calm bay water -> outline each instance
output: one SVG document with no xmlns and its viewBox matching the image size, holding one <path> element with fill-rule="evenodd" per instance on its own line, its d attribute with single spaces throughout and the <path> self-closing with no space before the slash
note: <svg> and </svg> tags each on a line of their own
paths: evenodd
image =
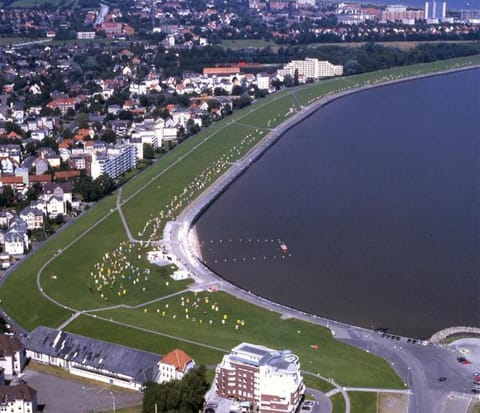
<svg viewBox="0 0 480 413">
<path fill-rule="evenodd" d="M 333 319 L 367 327 L 386 327 L 398 333 L 423 338 L 442 328 L 457 325 L 480 325 L 480 73 L 480 69 L 402 83 L 357 93 L 329 104 L 288 132 L 221 196 L 199 219 L 196 225 L 204 259 L 209 266 L 224 278 L 244 288 L 284 304 Z M 288 254 L 281 254 L 278 239 L 288 244 Z"/>
</svg>

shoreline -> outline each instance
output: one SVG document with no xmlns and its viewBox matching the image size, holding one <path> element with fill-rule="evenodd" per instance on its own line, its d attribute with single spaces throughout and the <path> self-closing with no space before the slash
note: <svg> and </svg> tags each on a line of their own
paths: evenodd
<svg viewBox="0 0 480 413">
<path fill-rule="evenodd" d="M 327 93 L 311 100 L 307 106 L 303 107 L 286 120 L 273 129 L 244 155 L 233 164 L 231 168 L 218 178 L 190 204 L 183 210 L 175 221 L 167 223 L 164 230 L 162 243 L 169 252 L 177 256 L 179 263 L 190 273 L 195 285 L 216 285 L 225 291 L 230 290 L 232 294 L 237 296 L 242 295 L 245 300 L 255 304 L 268 302 L 270 306 L 274 305 L 281 314 L 289 313 L 289 317 L 295 317 L 295 313 L 300 318 L 307 316 L 308 319 L 327 327 L 336 324 L 343 327 L 352 327 L 367 331 L 371 330 L 339 321 L 325 318 L 321 315 L 311 314 L 270 300 L 254 293 L 232 283 L 210 269 L 202 260 L 200 244 L 195 223 L 205 210 L 258 159 L 288 131 L 328 104 L 345 96 L 374 88 L 387 86 L 393 84 L 468 70 L 480 69 L 480 64 L 469 66 L 462 66 L 436 72 L 418 74 L 395 79 L 389 78 L 365 84 L 361 86 L 352 82 L 353 87 L 334 93 Z M 175 252 L 174 244 L 179 247 Z M 298 88 L 291 88 L 292 92 Z"/>
</svg>

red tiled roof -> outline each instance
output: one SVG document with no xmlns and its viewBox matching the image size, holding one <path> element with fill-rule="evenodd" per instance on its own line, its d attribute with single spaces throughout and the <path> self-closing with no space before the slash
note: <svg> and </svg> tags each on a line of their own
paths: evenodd
<svg viewBox="0 0 480 413">
<path fill-rule="evenodd" d="M 179 349 L 174 349 L 163 357 L 161 360 L 161 363 L 173 365 L 177 371 L 184 371 L 187 364 L 192 361 L 191 357 L 183 351 Z"/>
<path fill-rule="evenodd" d="M 45 175 L 29 175 L 29 182 L 32 183 L 36 182 L 43 183 L 51 182 L 52 180 L 51 175 L 49 174 Z"/>
<path fill-rule="evenodd" d="M 0 177 L 0 182 L 7 185 L 15 184 L 19 184 L 23 183 L 23 178 L 20 176 L 2 176 L 4 177 Z"/>
<path fill-rule="evenodd" d="M 67 179 L 75 177 L 80 176 L 80 171 L 78 170 L 70 170 L 68 171 L 55 171 L 54 175 L 55 179 Z"/>
</svg>

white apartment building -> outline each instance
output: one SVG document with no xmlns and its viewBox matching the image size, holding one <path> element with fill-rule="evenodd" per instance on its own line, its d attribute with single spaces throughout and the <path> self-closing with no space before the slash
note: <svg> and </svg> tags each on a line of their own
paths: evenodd
<svg viewBox="0 0 480 413">
<path fill-rule="evenodd" d="M 136 146 L 124 144 L 125 145 L 117 145 L 114 147 L 106 149 L 104 152 L 97 152 L 92 154 L 91 173 L 92 180 L 103 174 L 107 174 L 113 180 L 125 172 L 135 167 L 136 167 L 138 161 L 136 155 Z"/>
<path fill-rule="evenodd" d="M 278 351 L 262 346 L 243 343 L 232 349 L 231 353 L 224 356 L 221 363 L 217 366 L 215 380 L 216 392 L 218 396 L 226 398 L 234 398 L 241 401 L 248 401 L 254 403 L 258 408 L 259 413 L 293 413 L 297 410 L 305 390 L 305 386 L 300 371 L 300 363 L 298 357 L 287 350 Z"/>
<path fill-rule="evenodd" d="M 256 82 L 258 89 L 263 90 L 268 90 L 270 87 L 270 76 L 267 74 L 257 74 L 256 78 Z"/>
<path fill-rule="evenodd" d="M 284 76 L 289 75 L 293 77 L 297 70 L 299 78 L 304 80 L 311 79 L 318 79 L 324 77 L 340 76 L 343 75 L 343 65 L 334 65 L 327 61 L 320 61 L 315 58 L 307 58 L 304 60 L 294 60 L 285 65 L 283 68 L 277 71 L 277 76 Z"/>
</svg>

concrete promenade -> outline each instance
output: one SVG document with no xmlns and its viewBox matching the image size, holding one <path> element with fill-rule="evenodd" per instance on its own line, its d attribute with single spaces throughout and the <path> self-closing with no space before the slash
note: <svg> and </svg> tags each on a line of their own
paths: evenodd
<svg viewBox="0 0 480 413">
<path fill-rule="evenodd" d="M 180 267 L 189 272 L 196 285 L 191 288 L 214 286 L 232 295 L 256 305 L 279 313 L 285 318 L 290 317 L 299 319 L 329 328 L 337 339 L 384 358 L 404 381 L 405 387 L 410 389 L 408 413 L 443 412 L 450 393 L 461 393 L 470 398 L 471 372 L 466 369 L 459 369 L 455 353 L 451 348 L 438 345 L 426 346 L 419 344 L 411 344 L 407 337 L 401 337 L 393 342 L 370 330 L 327 319 L 316 315 L 310 314 L 272 302 L 249 291 L 244 290 L 226 281 L 206 267 L 196 255 L 189 240 L 189 234 L 198 216 L 256 160 L 288 130 L 328 103 L 345 95 L 374 87 L 440 74 L 432 74 L 396 79 L 343 91 L 334 95 L 328 95 L 317 100 L 311 105 L 296 113 L 278 127 L 271 131 L 241 159 L 232 164 L 231 168 L 219 178 L 179 215 L 176 221 L 167 223 L 164 230 L 163 243 L 166 250 L 176 258 Z M 449 382 L 439 382 L 437 378 L 449 375 Z M 249 111 L 254 111 L 256 107 L 252 107 Z M 469 67 L 455 70 L 465 70 Z"/>
</svg>

